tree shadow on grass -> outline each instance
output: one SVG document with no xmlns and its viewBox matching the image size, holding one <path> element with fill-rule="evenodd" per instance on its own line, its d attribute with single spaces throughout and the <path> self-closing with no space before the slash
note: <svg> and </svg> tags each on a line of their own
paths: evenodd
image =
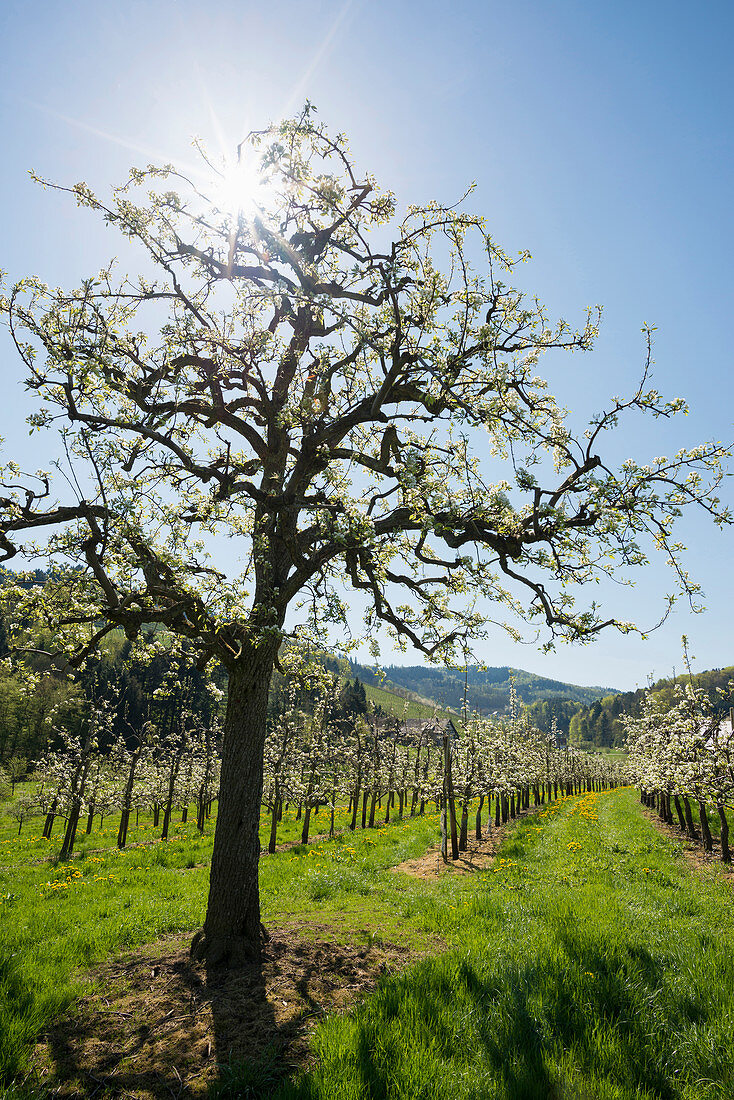
<svg viewBox="0 0 734 1100">
<path fill-rule="evenodd" d="M 341 945 L 324 938 L 306 939 L 302 929 L 281 928 L 272 935 L 261 963 L 230 970 L 207 968 L 188 959 L 188 938 L 177 937 L 99 967 L 91 976 L 98 987 L 51 1027 L 36 1051 L 36 1080 L 60 1097 L 94 1096 L 125 1097 L 268 1096 L 308 1055 L 311 1024 L 330 1010 L 346 1007 L 374 987 L 386 961 L 398 958 L 398 949 L 385 944 L 376 950 Z"/>
<path fill-rule="evenodd" d="M 673 992 L 665 984 L 664 964 L 644 947 L 629 945 L 612 947 L 569 934 L 561 937 L 565 951 L 558 951 L 558 943 L 524 961 L 516 958 L 498 966 L 485 956 L 458 959 L 453 953 L 420 965 L 403 974 L 392 976 L 354 1017 L 350 1031 L 328 1032 L 320 1045 L 322 1060 L 313 1075 L 284 1088 L 282 1095 L 291 1099 L 330 1098 L 338 1081 L 345 1096 L 385 1100 L 397 1096 L 423 1100 L 458 1096 L 480 1100 L 495 1096 L 510 1100 L 597 1100 L 601 1087 L 621 1096 L 675 1100 L 682 1095 L 687 1068 L 676 1051 L 685 1022 L 705 1023 L 703 1008 L 695 993 Z M 351 1086 L 346 1086 L 345 1075 L 352 1075 Z"/>
</svg>

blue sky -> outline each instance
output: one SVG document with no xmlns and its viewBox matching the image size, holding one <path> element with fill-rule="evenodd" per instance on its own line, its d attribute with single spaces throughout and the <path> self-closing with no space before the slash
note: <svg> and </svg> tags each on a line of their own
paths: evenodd
<svg viewBox="0 0 734 1100">
<path fill-rule="evenodd" d="M 732 80 L 730 58 L 734 10 L 729 3 L 615 2 L 599 4 L 561 0 L 443 4 L 376 0 L 197 4 L 180 0 L 103 5 L 88 2 L 22 3 L 5 0 L 0 17 L 3 148 L 0 182 L 3 227 L 0 265 L 13 279 L 29 272 L 66 285 L 95 270 L 118 248 L 112 237 L 62 197 L 31 184 L 28 169 L 65 184 L 82 179 L 99 188 L 122 179 L 127 167 L 154 159 L 192 161 L 191 137 L 232 146 L 249 130 L 293 112 L 309 97 L 331 129 L 348 132 L 356 161 L 406 202 L 457 199 L 470 181 L 478 181 L 471 206 L 485 215 L 494 238 L 510 252 L 528 248 L 534 256 L 516 281 L 570 321 L 581 320 L 585 305 L 604 304 L 604 323 L 594 355 L 547 363 L 551 386 L 582 420 L 636 383 L 645 353 L 639 327 L 646 321 L 657 326 L 655 383 L 663 393 L 687 397 L 692 415 L 674 426 L 631 423 L 615 443 L 615 456 L 651 457 L 706 438 L 734 440 L 731 370 L 732 263 Z M 645 642 L 608 635 L 586 649 L 562 648 L 551 656 L 495 638 L 478 652 L 490 664 L 510 664 L 577 682 L 629 687 L 680 666 L 680 635 L 688 633 L 699 668 L 734 664 L 730 562 L 733 532 L 718 533 L 700 517 L 684 525 L 691 572 L 706 588 L 708 613 L 694 617 L 680 612 Z M 3 398 L 0 427 L 9 454 L 35 459 L 22 426 L 22 372 L 5 340 L 0 340 Z M 603 590 L 610 612 L 652 624 L 669 583 L 659 562 L 639 576 L 636 590 Z"/>
</svg>

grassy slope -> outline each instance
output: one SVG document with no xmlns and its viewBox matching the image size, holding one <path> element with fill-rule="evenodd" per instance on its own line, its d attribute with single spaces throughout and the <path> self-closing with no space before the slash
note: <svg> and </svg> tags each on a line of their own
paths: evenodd
<svg viewBox="0 0 734 1100">
<path fill-rule="evenodd" d="M 392 691 L 369 684 L 364 684 L 367 699 L 375 705 L 379 705 L 387 712 L 392 714 L 401 719 L 405 718 L 411 720 L 429 721 L 436 715 L 440 721 L 445 721 L 450 717 L 455 717 L 455 713 L 439 708 L 438 703 L 434 706 L 411 699 L 407 700 Z"/>
<path fill-rule="evenodd" d="M 388 976 L 357 1013 L 329 1018 L 316 1032 L 317 1070 L 280 1088 L 280 1100 L 363 1098 L 550 1100 L 724 1100 L 734 1094 L 734 968 L 730 953 L 734 896 L 717 867 L 693 877 L 677 844 L 661 837 L 640 817 L 632 791 L 564 801 L 544 816 L 523 820 L 506 842 L 494 870 L 469 877 L 449 874 L 434 884 L 385 873 L 386 868 L 422 851 L 436 836 L 436 819 L 424 819 L 275 854 L 261 864 L 265 921 L 298 914 L 301 920 L 339 924 L 347 941 L 366 927 L 395 942 L 416 942 L 438 932 L 450 949 L 405 972 Z M 49 845 L 30 836 L 14 840 L 10 821 L 0 824 L 0 1057 L 5 1081 L 24 1071 L 30 1042 L 54 1012 L 61 1010 L 79 990 L 73 972 L 116 949 L 200 924 L 203 913 L 211 835 L 198 840 L 189 824 L 174 842 L 92 855 L 75 864 L 79 877 L 37 861 Z M 81 847 L 115 843 L 112 828 Z M 286 821 L 281 839 L 295 836 L 296 822 Z"/>
</svg>

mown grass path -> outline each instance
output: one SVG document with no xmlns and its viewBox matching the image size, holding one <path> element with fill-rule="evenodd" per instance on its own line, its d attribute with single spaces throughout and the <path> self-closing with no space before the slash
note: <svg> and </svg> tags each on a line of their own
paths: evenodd
<svg viewBox="0 0 734 1100">
<path fill-rule="evenodd" d="M 449 876 L 421 895 L 425 920 L 448 938 L 450 951 L 390 977 L 354 1015 L 327 1019 L 315 1036 L 318 1069 L 280 1089 L 278 1099 L 389 1100 L 562 1100 L 701 1100 L 734 1098 L 734 893 L 718 868 L 694 876 L 684 861 L 680 846 L 659 834 L 639 813 L 634 790 L 564 801 L 545 816 L 525 819 L 508 839 L 494 870 L 471 878 Z"/>
</svg>

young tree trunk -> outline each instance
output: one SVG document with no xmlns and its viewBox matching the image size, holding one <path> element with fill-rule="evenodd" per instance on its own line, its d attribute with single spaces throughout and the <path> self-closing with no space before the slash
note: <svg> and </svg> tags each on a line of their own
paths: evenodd
<svg viewBox="0 0 734 1100">
<path fill-rule="evenodd" d="M 477 840 L 482 840 L 482 812 L 485 796 L 481 794 L 479 805 L 476 813 L 475 826 L 475 836 Z"/>
<path fill-rule="evenodd" d="M 375 815 L 377 804 L 378 791 L 376 786 L 373 787 L 370 803 L 369 822 L 369 828 L 371 829 L 375 827 Z M 388 797 L 388 806 L 391 800 Z"/>
<path fill-rule="evenodd" d="M 694 823 L 690 803 L 687 797 L 684 794 L 683 799 L 684 815 L 686 823 L 686 830 L 688 835 L 691 839 L 698 840 L 698 835 Z"/>
<path fill-rule="evenodd" d="M 451 750 L 447 734 L 443 736 L 444 754 L 445 781 L 448 804 L 450 833 L 451 838 L 452 860 L 457 861 L 459 854 L 454 792 L 452 775 L 451 756 Z"/>
<path fill-rule="evenodd" d="M 729 836 L 729 828 L 723 805 L 722 803 L 717 803 L 717 810 L 720 818 L 721 828 L 720 836 L 721 850 L 721 860 L 726 863 L 731 863 L 731 853 L 728 842 Z"/>
<path fill-rule="evenodd" d="M 43 838 L 50 839 L 58 806 L 58 799 L 54 798 L 45 819 L 43 831 Z"/>
<path fill-rule="evenodd" d="M 122 801 L 121 816 L 118 832 L 117 841 L 118 848 L 122 849 L 126 844 L 134 785 L 135 773 L 139 757 L 139 749 L 131 757 Z"/>
<path fill-rule="evenodd" d="M 349 827 L 351 831 L 355 831 L 360 798 L 361 774 L 358 772 L 353 798 L 352 815 Z"/>
<path fill-rule="evenodd" d="M 466 851 L 468 846 L 468 817 L 469 813 L 467 800 L 465 798 L 462 804 L 461 822 L 460 826 L 459 849 L 461 851 Z"/>
<path fill-rule="evenodd" d="M 703 839 L 704 849 L 709 852 L 713 850 L 713 843 L 705 803 L 701 800 L 698 801 L 699 811 L 699 815 Z"/>
<path fill-rule="evenodd" d="M 79 819 L 81 813 L 85 788 L 91 760 L 88 758 L 80 760 L 71 782 L 71 790 L 72 794 L 67 825 L 59 857 L 60 862 L 70 858 L 74 847 Z"/>
<path fill-rule="evenodd" d="M 271 855 L 276 851 L 277 836 L 278 814 L 280 803 L 280 791 L 278 778 L 276 776 L 274 785 L 273 804 L 271 819 L 271 827 L 269 839 L 268 851 Z"/>
<path fill-rule="evenodd" d="M 441 843 L 440 847 L 441 857 L 445 864 L 448 860 L 448 844 L 447 821 L 447 804 L 446 783 L 444 783 L 443 795 L 441 801 L 440 825 L 441 835 Z"/>
<path fill-rule="evenodd" d="M 312 810 L 310 798 L 307 798 L 305 802 L 305 809 L 301 834 L 301 844 L 305 846 L 308 842 L 310 830 L 310 821 Z"/>
<path fill-rule="evenodd" d="M 276 653 L 275 643 L 250 653 L 248 662 L 242 659 L 229 669 L 229 690 L 223 740 L 219 805 L 211 864 L 209 897 L 203 932 L 197 934 L 192 943 L 192 954 L 198 958 L 205 957 L 209 965 L 235 965 L 260 958 L 263 934 L 260 916 L 258 870 L 260 850 L 259 827 L 263 780 L 263 762 L 269 686 Z"/>
<path fill-rule="evenodd" d="M 686 824 L 682 809 L 681 803 L 678 795 L 674 793 L 674 803 L 681 831 L 685 832 L 686 828 Z"/>
<path fill-rule="evenodd" d="M 59 857 L 60 861 L 70 858 L 73 851 L 81 808 L 78 802 L 75 800 L 70 808 L 65 832 Z"/>
<path fill-rule="evenodd" d="M 172 762 L 169 773 L 166 803 L 164 811 L 164 815 L 161 836 L 161 840 L 167 840 L 169 831 L 170 823 L 173 807 L 173 801 L 175 790 L 175 786 L 178 775 L 180 763 L 180 753 L 177 753 Z"/>
</svg>

